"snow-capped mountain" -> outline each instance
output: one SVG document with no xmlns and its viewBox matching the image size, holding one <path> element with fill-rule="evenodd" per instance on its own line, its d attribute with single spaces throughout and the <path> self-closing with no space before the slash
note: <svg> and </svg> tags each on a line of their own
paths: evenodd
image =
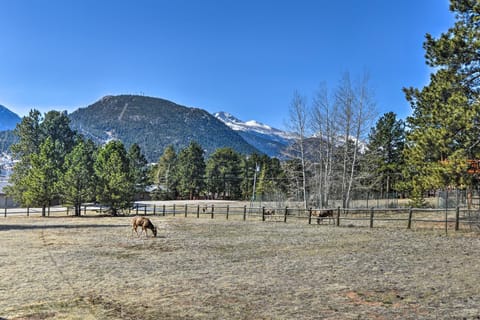
<svg viewBox="0 0 480 320">
<path fill-rule="evenodd" d="M 294 139 L 294 135 L 290 133 L 274 128 L 262 123 L 252 120 L 244 122 L 235 117 L 229 113 L 225 112 L 215 112 L 213 115 L 233 130 L 237 132 L 240 136 L 250 144 L 259 150 L 272 157 L 281 157 L 282 150 L 292 143 Z"/>
</svg>

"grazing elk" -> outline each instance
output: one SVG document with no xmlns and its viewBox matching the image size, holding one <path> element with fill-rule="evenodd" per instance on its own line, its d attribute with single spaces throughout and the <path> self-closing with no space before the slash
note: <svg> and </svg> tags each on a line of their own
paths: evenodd
<svg viewBox="0 0 480 320">
<path fill-rule="evenodd" d="M 335 221 L 334 214 L 334 210 L 330 209 L 325 209 L 327 210 L 312 210 L 311 214 L 313 218 L 314 217 L 317 217 L 317 224 L 321 224 L 319 223 L 322 222 L 324 218 L 329 218 L 329 222 L 332 218 L 334 223 Z"/>
<path fill-rule="evenodd" d="M 141 235 L 143 231 L 148 238 L 147 229 L 150 229 L 155 237 L 157 236 L 157 227 L 153 225 L 149 218 L 136 216 L 132 220 L 132 235 L 134 230 L 135 231 L 138 237 L 137 227 L 141 227 L 142 231 L 141 230 L 140 235 Z"/>
</svg>

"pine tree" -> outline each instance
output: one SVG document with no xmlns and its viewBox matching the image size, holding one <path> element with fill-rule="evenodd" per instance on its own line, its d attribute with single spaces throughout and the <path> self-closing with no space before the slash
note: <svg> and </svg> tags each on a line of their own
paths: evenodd
<svg viewBox="0 0 480 320">
<path fill-rule="evenodd" d="M 63 167 L 63 174 L 59 184 L 60 194 L 65 202 L 74 206 L 76 216 L 79 216 L 81 212 L 81 204 L 87 201 L 93 200 L 95 196 L 95 191 L 96 179 L 94 169 L 96 147 L 91 140 L 86 141 L 83 139 L 79 139 L 71 152 L 65 157 L 65 161 Z"/>
<path fill-rule="evenodd" d="M 40 206 L 42 209 L 42 216 L 46 216 L 46 207 L 50 205 L 57 195 L 56 188 L 59 170 L 55 162 L 55 150 L 53 142 L 51 138 L 48 138 L 40 145 L 39 152 L 31 155 L 30 160 L 31 166 L 27 174 L 24 178 L 24 185 L 28 186 L 25 191 L 23 196 L 24 202 L 27 206 Z"/>
<path fill-rule="evenodd" d="M 241 164 L 240 155 L 231 148 L 219 148 L 211 155 L 206 164 L 206 178 L 208 191 L 214 198 L 218 195 L 222 195 L 223 200 L 228 196 L 231 199 L 236 199 L 240 197 L 240 186 L 241 178 L 240 180 Z"/>
<path fill-rule="evenodd" d="M 130 165 L 127 153 L 122 142 L 118 141 L 111 141 L 100 149 L 94 164 L 94 169 L 97 179 L 97 187 L 96 189 L 97 199 L 100 203 L 109 204 L 113 215 L 117 214 L 118 210 L 127 208 L 133 200 L 134 192 L 134 186 L 131 174 Z"/>
<path fill-rule="evenodd" d="M 178 183 L 178 191 L 182 197 L 192 200 L 199 196 L 204 187 L 204 179 L 205 169 L 204 152 L 201 146 L 196 142 L 191 142 L 188 147 L 181 150 L 178 156 L 177 169 L 176 175 Z"/>
<path fill-rule="evenodd" d="M 480 14 L 478 1 L 468 0 L 451 0 L 450 10 L 455 13 L 456 21 L 453 27 L 436 39 L 427 33 L 424 45 L 428 65 L 437 69 L 430 77 L 430 83 L 421 90 L 414 88 L 403 89 L 413 109 L 413 115 L 407 119 L 408 130 L 405 154 L 406 165 L 404 175 L 411 181 L 410 186 L 415 203 L 421 205 L 423 194 L 426 190 L 439 188 L 451 185 L 471 184 L 471 179 L 466 173 L 467 159 L 479 156 L 479 135 L 480 104 L 478 100 L 478 91 L 480 83 L 480 71 L 478 53 L 480 45 Z"/>
<path fill-rule="evenodd" d="M 154 175 L 153 179 L 157 187 L 156 197 L 160 199 L 167 200 L 171 200 L 176 198 L 177 192 L 177 182 L 175 173 L 176 169 L 177 159 L 177 155 L 173 146 L 169 145 L 164 151 L 158 162 L 154 171 Z"/>
<path fill-rule="evenodd" d="M 388 112 L 381 117 L 377 122 L 374 128 L 371 129 L 368 140 L 369 142 L 367 146 L 364 158 L 362 162 L 362 171 L 367 180 L 366 184 L 372 189 L 377 191 L 389 193 L 396 188 L 395 183 L 400 182 L 401 174 L 403 167 L 403 152 L 405 141 L 405 130 L 404 121 L 396 119 L 396 114 L 392 112 Z"/>
<path fill-rule="evenodd" d="M 143 194 L 150 182 L 149 175 L 148 162 L 146 158 L 142 152 L 140 146 L 135 143 L 130 147 L 127 155 L 130 163 L 131 174 L 136 195 Z"/>
</svg>

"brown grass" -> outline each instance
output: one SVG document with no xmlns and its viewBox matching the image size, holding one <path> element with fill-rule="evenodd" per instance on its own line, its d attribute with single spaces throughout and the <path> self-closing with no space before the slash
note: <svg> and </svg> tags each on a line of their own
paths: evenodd
<svg viewBox="0 0 480 320">
<path fill-rule="evenodd" d="M 480 316 L 480 277 L 479 266 L 480 238 L 464 234 L 445 235 L 440 232 L 337 227 L 332 226 L 233 220 L 160 217 L 151 219 L 159 228 L 157 238 L 132 237 L 129 217 L 74 218 L 70 217 L 40 218 L 9 218 L 0 221 L 0 316 L 9 319 L 403 319 L 474 318 Z"/>
</svg>

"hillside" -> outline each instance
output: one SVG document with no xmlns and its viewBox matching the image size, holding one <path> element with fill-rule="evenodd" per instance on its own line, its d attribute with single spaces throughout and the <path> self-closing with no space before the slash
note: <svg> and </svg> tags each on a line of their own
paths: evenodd
<svg viewBox="0 0 480 320">
<path fill-rule="evenodd" d="M 0 106 L 0 131 L 11 130 L 13 130 L 16 126 L 16 124 L 20 122 L 21 118 L 16 114 L 5 107 L 1 105 Z"/>
<path fill-rule="evenodd" d="M 134 143 L 138 143 L 150 162 L 156 162 L 168 145 L 173 145 L 177 151 L 185 147 L 192 141 L 198 142 L 205 150 L 207 155 L 221 147 L 230 147 L 240 153 L 247 154 L 259 151 L 250 145 L 226 125 L 202 109 L 185 107 L 163 99 L 142 96 L 128 95 L 121 95 L 117 96 L 107 96 L 87 107 L 79 109 L 69 115 L 72 128 L 98 142 L 104 142 L 110 139 L 119 139 L 124 142 L 127 147 Z"/>
</svg>

